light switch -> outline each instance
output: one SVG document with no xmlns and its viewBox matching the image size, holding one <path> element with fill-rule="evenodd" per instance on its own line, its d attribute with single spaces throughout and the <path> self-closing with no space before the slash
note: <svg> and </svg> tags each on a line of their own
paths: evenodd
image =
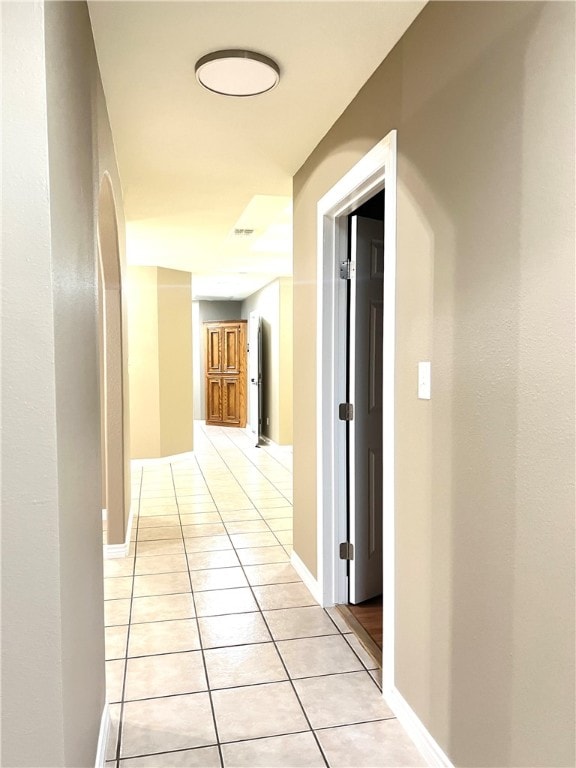
<svg viewBox="0 0 576 768">
<path fill-rule="evenodd" d="M 429 400 L 431 397 L 431 362 L 427 361 L 418 363 L 418 398 Z"/>
</svg>

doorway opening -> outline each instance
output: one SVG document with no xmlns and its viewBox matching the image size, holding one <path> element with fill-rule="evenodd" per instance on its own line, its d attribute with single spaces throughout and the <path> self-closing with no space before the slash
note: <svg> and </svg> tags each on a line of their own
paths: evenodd
<svg viewBox="0 0 576 768">
<path fill-rule="evenodd" d="M 394 689 L 394 373 L 396 225 L 396 132 L 392 131 L 339 180 L 318 203 L 318 281 L 317 428 L 318 462 L 317 470 L 318 548 L 317 592 L 325 605 L 353 605 L 381 595 L 381 605 L 371 606 L 381 617 L 383 692 Z M 361 278 L 361 305 L 368 309 L 362 322 L 372 324 L 372 337 L 350 356 L 350 348 L 357 340 L 348 321 L 351 317 L 357 326 L 358 317 L 353 302 L 359 300 L 358 285 L 347 279 L 347 270 L 353 271 L 349 249 L 363 240 L 368 254 L 361 259 L 366 276 L 381 274 L 379 280 Z M 360 414 L 354 401 L 361 389 L 364 397 L 364 424 L 348 420 Z M 353 514 L 361 506 L 366 512 L 362 531 L 353 530 Z M 361 449 L 364 469 L 361 483 L 354 456 L 357 447 Z M 376 449 L 371 448 L 367 429 L 374 433 Z M 363 501 L 355 496 L 361 486 Z M 363 556 L 354 562 L 354 550 Z M 369 296 L 374 281 L 375 297 Z M 380 220 L 372 218 L 376 209 Z M 362 576 L 356 566 L 366 570 Z"/>
<path fill-rule="evenodd" d="M 343 410 L 346 434 L 347 534 L 346 544 L 340 556 L 346 558 L 348 585 L 347 601 L 339 607 L 364 644 L 380 664 L 382 651 L 382 599 L 383 577 L 382 538 L 383 515 L 382 504 L 382 362 L 383 338 L 384 232 L 385 197 L 383 189 L 348 215 L 348 255 L 342 271 L 346 284 L 346 322 L 347 328 L 346 403 L 351 407 Z"/>
<path fill-rule="evenodd" d="M 260 447 L 262 438 L 263 394 L 263 356 L 262 333 L 262 319 L 257 312 L 250 312 L 249 319 L 248 365 L 249 373 L 249 426 L 255 440 L 255 447 Z"/>
</svg>

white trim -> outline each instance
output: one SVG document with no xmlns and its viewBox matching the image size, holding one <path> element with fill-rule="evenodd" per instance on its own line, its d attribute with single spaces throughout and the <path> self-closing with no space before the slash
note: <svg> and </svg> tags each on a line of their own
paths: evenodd
<svg viewBox="0 0 576 768">
<path fill-rule="evenodd" d="M 414 744 L 426 761 L 427 765 L 433 768 L 453 768 L 453 764 L 431 735 L 417 715 L 397 689 L 395 688 L 384 692 L 384 697 L 388 705 L 392 710 Z"/>
<path fill-rule="evenodd" d="M 131 542 L 131 533 L 133 522 L 135 508 L 136 504 L 134 502 L 131 506 L 127 525 L 125 541 L 120 544 L 103 544 L 104 554 L 104 559 L 113 559 L 127 557 L 128 555 Z"/>
<path fill-rule="evenodd" d="M 193 451 L 189 451 L 173 455 L 154 458 L 145 458 L 131 459 L 131 466 L 135 468 L 139 468 L 157 464 L 168 464 L 193 459 L 195 455 Z"/>
<path fill-rule="evenodd" d="M 107 748 L 111 722 L 110 713 L 110 708 L 108 703 L 106 700 L 102 713 L 95 762 L 95 768 L 104 768 L 106 759 Z"/>
<path fill-rule="evenodd" d="M 107 521 L 107 509 L 102 509 L 102 521 Z"/>
<path fill-rule="evenodd" d="M 338 545 L 344 538 L 346 492 L 344 467 L 346 446 L 344 425 L 338 419 L 337 406 L 345 397 L 345 286 L 338 274 L 340 254 L 345 258 L 347 242 L 346 216 L 379 191 L 385 187 L 384 228 L 383 396 L 383 554 L 383 684 L 388 691 L 394 688 L 394 577 L 395 573 L 394 558 L 394 395 L 396 258 L 396 178 L 397 132 L 393 130 L 369 152 L 324 195 L 317 205 L 317 355 L 316 363 L 317 441 L 317 555 L 318 589 L 324 606 L 347 601 L 347 583 L 345 562 L 338 559 Z"/>
<path fill-rule="evenodd" d="M 322 606 L 322 596 L 319 583 L 312 575 L 301 559 L 294 551 L 292 551 L 291 558 L 291 563 L 294 568 L 316 601 Z"/>
</svg>

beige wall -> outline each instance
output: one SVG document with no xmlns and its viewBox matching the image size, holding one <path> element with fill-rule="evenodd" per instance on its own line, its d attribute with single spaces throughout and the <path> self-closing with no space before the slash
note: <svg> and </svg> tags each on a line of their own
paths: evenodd
<svg viewBox="0 0 576 768">
<path fill-rule="evenodd" d="M 311 381 L 315 381 L 316 265 L 316 204 L 325 192 L 389 130 L 398 129 L 398 234 L 396 402 L 396 683 L 401 693 L 457 766 L 565 766 L 574 764 L 574 5 L 563 3 L 462 3 L 430 3 L 295 176 L 294 301 L 295 376 L 294 380 L 295 550 L 313 573 L 316 569 L 316 405 Z M 432 359 L 432 400 L 416 399 L 417 361 Z"/>
<path fill-rule="evenodd" d="M 292 349 L 291 345 L 292 333 L 292 280 L 288 278 L 278 278 L 242 302 L 242 319 L 249 319 L 250 312 L 257 312 L 262 319 L 263 371 L 263 434 L 278 444 L 283 445 L 292 445 Z"/>
<path fill-rule="evenodd" d="M 180 271 L 158 268 L 158 343 L 161 449 L 161 456 L 172 455 L 193 450 L 193 405 L 191 274 Z"/>
<path fill-rule="evenodd" d="M 86 4 L 82 3 L 7 3 L 2 6 L 3 183 L 2 470 L 2 764 L 8 766 L 93 766 L 105 694 L 100 458 L 100 434 L 95 221 L 101 170 L 114 171 L 113 147 L 105 145 L 96 101 L 99 79 Z"/>
<path fill-rule="evenodd" d="M 129 365 L 131 458 L 142 458 L 160 456 L 160 433 L 158 343 L 158 315 L 157 272 L 156 268 L 130 266 L 127 271 L 129 352 Z"/>
<path fill-rule="evenodd" d="M 95 94 L 95 133 L 98 150 L 97 162 L 98 180 L 101 191 L 108 190 L 105 196 L 107 221 L 100 219 L 107 229 L 111 241 L 102 254 L 109 308 L 114 306 L 113 323 L 108 323 L 108 347 L 113 353 L 111 365 L 113 383 L 120 391 L 115 389 L 113 397 L 109 399 L 108 420 L 108 438 L 111 442 L 112 460 L 108 462 L 108 483 L 110 492 L 107 538 L 109 544 L 118 544 L 125 541 L 131 501 L 130 454 L 130 421 L 128 369 L 128 329 L 126 287 L 126 275 L 127 271 L 125 221 L 122 189 L 118 171 L 113 140 L 101 80 L 98 76 L 93 87 Z M 115 227 L 111 227 L 112 213 L 115 220 Z"/>
<path fill-rule="evenodd" d="M 291 278 L 280 278 L 279 283 L 279 412 L 279 443 L 285 445 L 291 445 L 293 441 L 293 282 Z"/>
<path fill-rule="evenodd" d="M 191 277 L 189 273 L 153 267 L 128 267 L 128 304 L 131 453 L 132 458 L 153 458 L 191 451 L 193 447 L 193 419 Z"/>
</svg>

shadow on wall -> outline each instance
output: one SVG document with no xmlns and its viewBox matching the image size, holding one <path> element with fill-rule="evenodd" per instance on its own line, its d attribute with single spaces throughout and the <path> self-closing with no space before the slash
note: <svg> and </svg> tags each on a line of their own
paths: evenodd
<svg viewBox="0 0 576 768">
<path fill-rule="evenodd" d="M 125 538 L 125 475 L 123 397 L 123 333 L 121 276 L 116 209 L 110 176 L 106 171 L 101 180 L 98 202 L 98 246 L 99 288 L 102 292 L 99 297 L 100 375 L 101 386 L 100 391 L 101 403 L 103 496 L 107 511 L 107 541 L 110 545 L 123 543 Z"/>
<path fill-rule="evenodd" d="M 542 537 L 550 539 L 549 512 L 543 500 L 565 494 L 567 489 L 549 488 L 555 461 L 563 462 L 549 414 L 559 410 L 550 402 L 539 417 L 529 406 L 548 386 L 527 372 L 548 356 L 544 323 L 549 307 L 560 299 L 553 291 L 566 267 L 552 249 L 543 260 L 536 244 L 544 242 L 534 215 L 542 195 L 533 157 L 566 145 L 561 128 L 555 138 L 552 127 L 538 152 L 535 145 L 543 140 L 537 129 L 525 136 L 526 117 L 549 84 L 527 80 L 526 63 L 537 44 L 542 5 L 503 10 L 501 35 L 489 48 L 485 48 L 414 113 L 401 131 L 399 176 L 419 211 L 427 211 L 432 242 L 433 365 L 435 378 L 443 388 L 435 390 L 430 433 L 430 503 L 398 493 L 399 549 L 409 546 L 415 525 L 429 528 L 430 606 L 428 633 L 433 659 L 445 658 L 448 678 L 440 680 L 443 664 L 431 666 L 428 685 L 432 732 L 449 734 L 445 748 L 455 765 L 534 765 L 534 754 L 542 754 L 541 732 L 564 734 L 571 725 L 558 719 L 556 707 L 545 707 L 562 695 L 554 683 L 563 677 L 558 661 L 542 648 L 541 664 L 534 666 L 535 637 L 542 634 L 542 622 L 565 626 L 565 635 L 570 636 L 570 618 L 554 611 L 544 589 L 538 589 L 533 574 L 536 561 L 541 580 L 554 584 L 554 559 L 530 560 L 530 551 L 537 555 Z M 400 226 L 398 255 L 401 272 L 409 235 Z M 471 28 L 485 24 L 481 9 L 467 8 Z M 398 449 L 397 473 L 407 476 L 412 470 L 402 464 L 410 454 Z M 535 427 L 542 440 L 540 446 L 526 436 Z M 443 691 L 446 722 L 437 707 Z M 418 275 L 416 258 L 409 256 L 412 275 Z M 562 525 L 555 536 L 560 550 Z M 542 75 L 554 84 L 554 72 Z M 561 712 L 574 710 L 567 700 Z M 400 338 L 410 332 L 397 328 Z"/>
<path fill-rule="evenodd" d="M 262 420 L 261 431 L 265 437 L 271 438 L 270 412 L 271 411 L 270 392 L 270 384 L 272 380 L 272 373 L 271 369 L 272 363 L 272 330 L 270 322 L 261 316 L 262 350 L 262 411 L 261 416 Z"/>
</svg>

